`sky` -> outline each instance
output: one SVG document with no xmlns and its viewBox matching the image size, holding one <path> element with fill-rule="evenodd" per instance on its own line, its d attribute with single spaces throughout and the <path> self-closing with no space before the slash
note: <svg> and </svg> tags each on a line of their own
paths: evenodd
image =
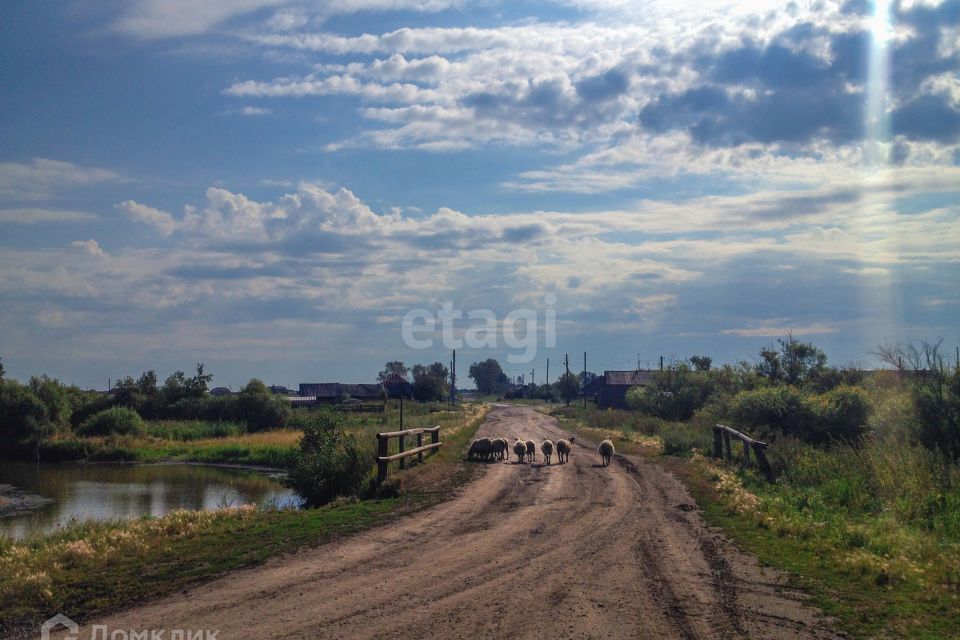
<svg viewBox="0 0 960 640">
<path fill-rule="evenodd" d="M 756 360 L 758 351 L 788 333 L 824 348 L 833 364 L 877 365 L 873 350 L 882 345 L 943 338 L 950 354 L 960 338 L 960 0 L 761 2 L 626 0 L 515 2 L 450 0 L 66 0 L 54 3 L 0 3 L 0 356 L 9 376 L 23 380 L 40 372 L 91 389 L 152 368 L 162 378 L 203 361 L 216 386 L 238 387 L 254 376 L 272 384 L 372 381 L 386 360 L 448 363 L 455 345 L 461 385 L 471 362 L 496 357 L 510 376 L 558 377 L 566 353 L 573 369 L 622 370 L 706 353 L 717 363 Z"/>
</svg>

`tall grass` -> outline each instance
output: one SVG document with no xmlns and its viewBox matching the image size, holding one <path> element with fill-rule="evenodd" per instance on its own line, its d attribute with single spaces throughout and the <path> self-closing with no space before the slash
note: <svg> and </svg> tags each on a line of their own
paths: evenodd
<svg viewBox="0 0 960 640">
<path fill-rule="evenodd" d="M 151 437 L 167 440 L 186 441 L 192 441 L 204 439 L 238 436 L 246 432 L 245 426 L 230 422 L 214 422 L 194 420 L 165 420 L 148 422 L 145 428 L 145 434 Z"/>
<path fill-rule="evenodd" d="M 587 429 L 587 435 L 600 435 L 629 445 L 633 443 L 646 450 L 673 455 L 689 455 L 695 450 L 705 450 L 712 445 L 712 432 L 708 425 L 701 421 L 681 422 L 670 421 L 638 412 L 613 409 L 601 409 L 590 403 L 587 407 L 577 406 L 562 407 L 553 410 L 552 414 L 563 420 L 573 423 L 581 430 Z M 592 434 L 588 430 L 599 430 L 600 433 Z"/>
</svg>

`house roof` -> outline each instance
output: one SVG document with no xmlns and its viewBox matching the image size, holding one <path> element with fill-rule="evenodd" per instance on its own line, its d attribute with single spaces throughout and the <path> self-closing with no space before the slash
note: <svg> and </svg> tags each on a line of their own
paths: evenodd
<svg viewBox="0 0 960 640">
<path fill-rule="evenodd" d="M 648 370 L 630 370 L 626 371 L 604 371 L 604 384 L 607 386 L 635 386 L 647 384 L 652 381 L 655 372 Z"/>
<path fill-rule="evenodd" d="M 381 388 L 379 384 L 358 384 L 336 383 L 301 383 L 299 386 L 299 396 L 314 396 L 318 398 L 336 398 L 347 396 L 358 398 L 379 398 Z"/>
</svg>

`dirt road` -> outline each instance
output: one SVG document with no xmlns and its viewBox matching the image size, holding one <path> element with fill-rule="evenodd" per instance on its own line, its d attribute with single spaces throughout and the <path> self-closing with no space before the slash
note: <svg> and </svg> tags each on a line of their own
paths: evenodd
<svg viewBox="0 0 960 640">
<path fill-rule="evenodd" d="M 691 498 L 678 480 L 652 463 L 618 456 L 610 467 L 602 468 L 596 449 L 577 442 L 568 464 L 544 466 L 540 454 L 535 464 L 491 463 L 485 475 L 465 488 L 457 498 L 396 523 L 230 575 L 209 584 L 96 622 L 111 629 L 219 629 L 218 640 L 286 638 L 739 638 L 833 638 L 827 622 L 797 595 L 780 587 L 781 578 L 706 529 Z M 538 440 L 565 436 L 553 419 L 525 408 L 497 406 L 480 429 L 480 435 L 522 436 Z"/>
</svg>

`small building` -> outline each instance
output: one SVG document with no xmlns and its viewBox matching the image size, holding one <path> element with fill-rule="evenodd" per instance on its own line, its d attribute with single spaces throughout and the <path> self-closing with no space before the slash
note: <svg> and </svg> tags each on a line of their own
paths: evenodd
<svg viewBox="0 0 960 640">
<path fill-rule="evenodd" d="M 280 385 L 272 385 L 268 387 L 269 391 L 273 394 L 279 395 L 290 396 L 294 395 L 294 391 L 284 386 Z"/>
<path fill-rule="evenodd" d="M 220 386 L 222 387 L 216 387 L 210 390 L 210 396 L 220 397 L 233 395 L 233 392 L 229 388 Z"/>
<path fill-rule="evenodd" d="M 627 371 L 605 371 L 601 379 L 597 396 L 597 405 L 602 408 L 614 408 L 627 409 L 626 394 L 631 387 L 643 386 L 652 382 L 655 371 L 649 370 L 629 370 Z"/>
<path fill-rule="evenodd" d="M 406 398 L 412 398 L 412 384 L 399 374 L 393 373 L 386 378 L 382 383 L 383 387 L 386 391 L 388 398 L 399 398 L 402 396 Z"/>
<path fill-rule="evenodd" d="M 383 396 L 383 387 L 379 384 L 326 383 L 300 383 L 298 398 L 314 397 L 316 404 L 339 404 L 352 399 L 361 402 L 368 402 L 381 400 Z"/>
</svg>

